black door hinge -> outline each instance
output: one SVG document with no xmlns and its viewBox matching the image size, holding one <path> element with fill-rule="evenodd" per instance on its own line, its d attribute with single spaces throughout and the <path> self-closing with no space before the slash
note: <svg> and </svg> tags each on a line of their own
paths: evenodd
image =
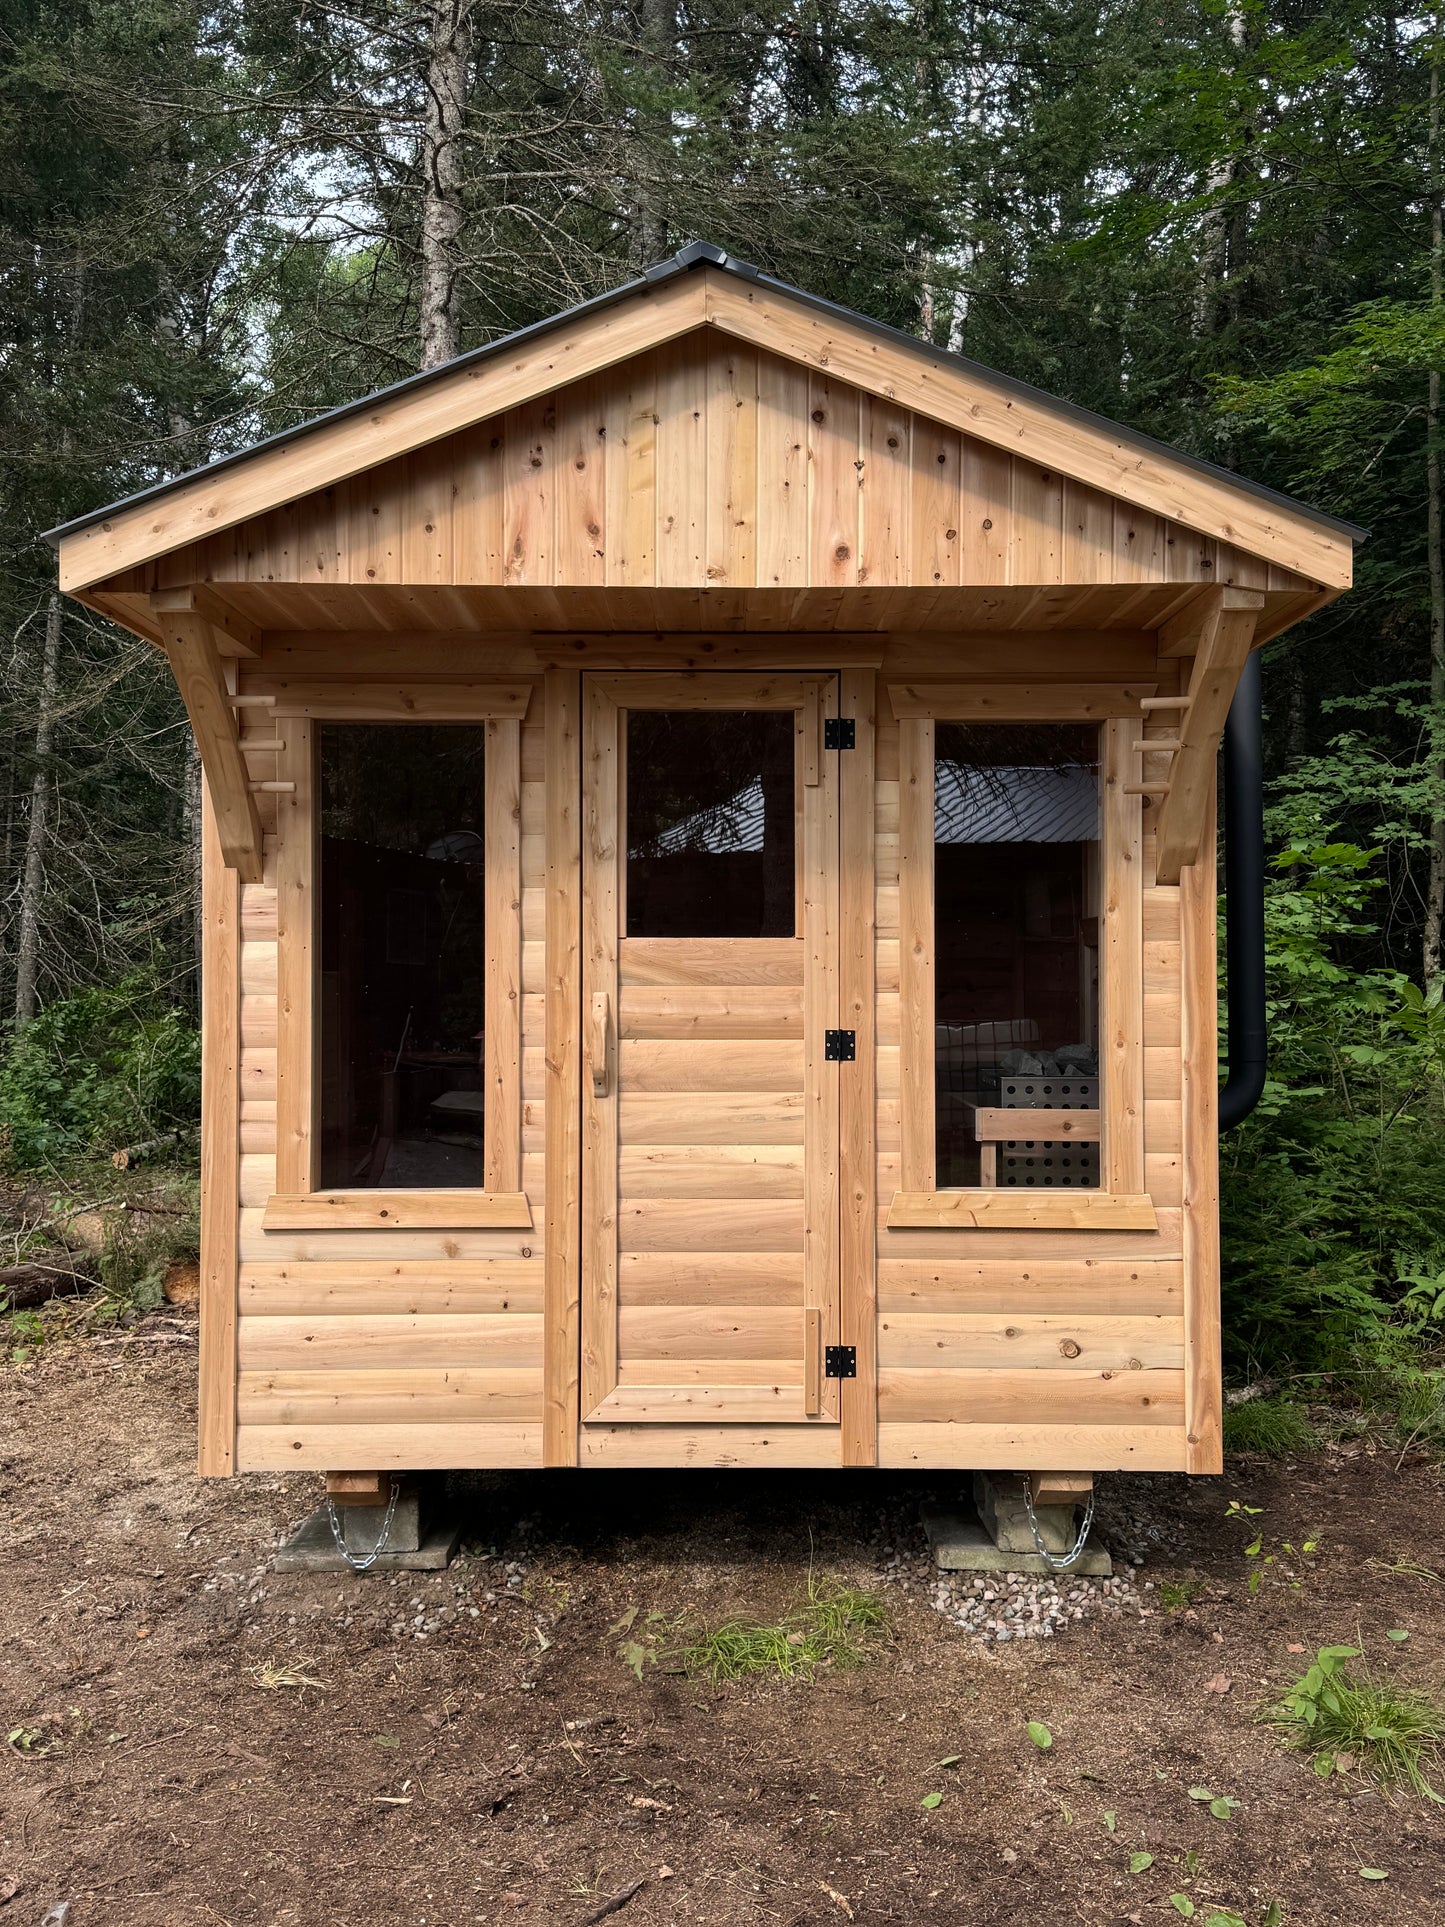
<svg viewBox="0 0 1445 1927">
<path fill-rule="evenodd" d="M 856 1032 L 852 1030 L 838 1030 L 830 1029 L 825 1031 L 825 1062 L 851 1062 L 856 1060 Z"/>
<path fill-rule="evenodd" d="M 833 1345 L 824 1348 L 824 1377 L 836 1379 L 857 1377 L 856 1356 L 856 1347 L 851 1345 Z"/>
<path fill-rule="evenodd" d="M 856 719 L 851 717 L 843 718 L 825 718 L 824 723 L 824 749 L 851 750 L 856 748 Z"/>
</svg>

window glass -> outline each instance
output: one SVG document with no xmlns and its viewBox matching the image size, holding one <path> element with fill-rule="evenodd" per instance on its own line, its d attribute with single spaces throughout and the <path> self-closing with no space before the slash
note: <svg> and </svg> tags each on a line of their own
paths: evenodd
<svg viewBox="0 0 1445 1927">
<path fill-rule="evenodd" d="M 323 723 L 319 728 L 319 1167 L 322 1187 L 483 1187 L 484 983 L 484 727 Z"/>
<path fill-rule="evenodd" d="M 1099 731 L 1093 726 L 1063 724 L 937 723 L 935 737 L 935 964 L 937 1180 L 940 1187 L 1048 1188 L 1098 1186 L 1098 1141 L 1059 1141 L 1048 1136 L 1048 1110 L 1098 1111 Z M 990 1112 L 1028 1112 L 1009 1137 Z"/>
<path fill-rule="evenodd" d="M 626 724 L 626 934 L 630 937 L 792 937 L 796 931 L 794 717 L 792 710 L 709 710 L 627 711 Z"/>
</svg>

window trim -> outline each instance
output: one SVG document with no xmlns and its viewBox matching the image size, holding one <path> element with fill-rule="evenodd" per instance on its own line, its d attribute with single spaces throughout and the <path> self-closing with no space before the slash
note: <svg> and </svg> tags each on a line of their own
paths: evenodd
<svg viewBox="0 0 1445 1927">
<path fill-rule="evenodd" d="M 363 686 L 282 690 L 273 709 L 284 746 L 277 752 L 278 778 L 293 787 L 278 793 L 274 878 L 277 897 L 277 1018 L 276 1191 L 266 1201 L 262 1227 L 269 1232 L 333 1229 L 532 1229 L 532 1208 L 522 1186 L 521 728 L 530 692 L 501 682 L 450 689 L 439 705 L 437 685 L 393 686 L 376 693 Z M 484 1115 L 482 1188 L 320 1189 L 316 1185 L 319 1026 L 316 1021 L 319 951 L 316 934 L 319 821 L 316 723 L 408 721 L 484 725 L 484 878 L 487 958 L 484 1011 L 487 1104 Z"/>
<path fill-rule="evenodd" d="M 1155 685 L 1043 685 L 1015 688 L 954 683 L 890 685 L 889 694 L 899 726 L 900 1178 L 885 1220 L 889 1228 L 1156 1230 L 1158 1217 L 1145 1187 L 1143 1120 L 1143 925 L 1142 798 L 1138 794 L 1140 701 Z M 1101 728 L 1100 1107 L 1100 1184 L 1096 1190 L 1021 1191 L 978 1188 L 941 1191 L 936 1180 L 934 981 L 934 724 L 939 720 L 1097 722 Z"/>
</svg>

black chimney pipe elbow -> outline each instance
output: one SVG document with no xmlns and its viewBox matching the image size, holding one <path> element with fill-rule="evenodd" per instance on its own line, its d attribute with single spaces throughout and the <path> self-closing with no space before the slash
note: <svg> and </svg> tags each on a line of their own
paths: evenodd
<svg viewBox="0 0 1445 1927">
<path fill-rule="evenodd" d="M 1258 650 L 1245 663 L 1228 715 L 1225 733 L 1226 862 L 1225 870 L 1228 1013 L 1228 1077 L 1219 1094 L 1218 1121 L 1220 1132 L 1238 1126 L 1257 1105 L 1265 1083 L 1267 1057 L 1264 908 L 1264 863 L 1261 664 Z"/>
</svg>

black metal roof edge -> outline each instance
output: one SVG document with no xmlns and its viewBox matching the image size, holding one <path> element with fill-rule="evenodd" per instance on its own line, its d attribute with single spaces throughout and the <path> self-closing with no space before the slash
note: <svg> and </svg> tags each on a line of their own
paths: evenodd
<svg viewBox="0 0 1445 1927">
<path fill-rule="evenodd" d="M 821 314 L 845 320 L 897 346 L 956 367 L 1087 426 L 1310 519 L 1358 543 L 1368 538 L 1369 530 L 1030 384 L 782 281 L 710 243 L 694 240 L 665 260 L 612 289 L 432 368 L 408 377 L 170 479 L 160 482 L 43 532 L 43 539 L 56 549 L 61 539 L 146 501 L 158 498 L 202 477 L 218 474 L 262 451 L 288 444 L 324 424 L 344 420 L 463 368 L 478 365 L 584 316 L 598 313 L 645 288 L 701 266 L 710 266 L 778 292 Z"/>
</svg>

